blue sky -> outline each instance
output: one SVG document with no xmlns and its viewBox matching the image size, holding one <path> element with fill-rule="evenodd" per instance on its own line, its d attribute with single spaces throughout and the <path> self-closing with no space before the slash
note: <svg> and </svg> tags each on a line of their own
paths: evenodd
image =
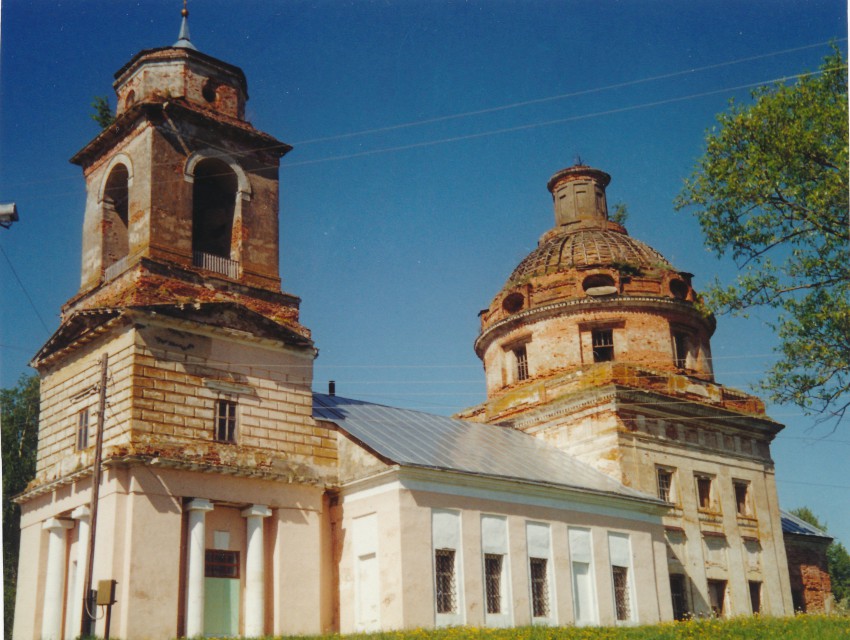
<svg viewBox="0 0 850 640">
<path fill-rule="evenodd" d="M 302 297 L 302 318 L 320 349 L 314 380 L 319 391 L 333 378 L 341 395 L 446 414 L 484 400 L 483 371 L 471 348 L 478 329 L 477 311 L 487 306 L 513 269 L 554 222 L 547 178 L 576 159 L 611 173 L 608 202 L 629 205 L 629 232 L 662 252 L 677 268 L 695 273 L 695 286 L 735 277 L 734 263 L 706 252 L 696 222 L 688 212 L 674 212 L 672 202 L 701 152 L 706 131 L 731 98 L 747 101 L 748 86 L 815 70 L 833 38 L 846 53 L 845 1 L 533 1 L 499 0 L 463 2 L 442 0 L 239 2 L 190 0 L 191 34 L 198 49 L 243 68 L 249 83 L 248 117 L 255 126 L 294 146 L 281 169 L 281 272 L 284 290 Z M 0 383 L 12 386 L 30 358 L 57 327 L 59 308 L 79 287 L 80 244 L 85 191 L 81 171 L 67 160 L 99 132 L 89 108 L 93 96 L 111 94 L 112 75 L 138 50 L 173 44 L 179 27 L 180 1 L 3 0 L 0 30 L 0 202 L 16 201 L 22 220 L 0 236 Z M 770 407 L 770 415 L 788 426 L 773 446 L 783 507 L 810 506 L 846 544 L 850 541 L 850 482 L 846 475 L 850 436 L 847 425 L 832 433 L 792 407 Z M 721 317 L 712 343 L 718 382 L 747 390 L 772 362 L 775 339 L 763 314 L 744 319 Z"/>
</svg>

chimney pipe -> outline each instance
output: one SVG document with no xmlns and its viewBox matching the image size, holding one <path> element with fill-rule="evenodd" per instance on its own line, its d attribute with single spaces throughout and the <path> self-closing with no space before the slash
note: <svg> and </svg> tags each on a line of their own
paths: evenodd
<svg viewBox="0 0 850 640">
<path fill-rule="evenodd" d="M 330 380 L 328 384 L 328 395 L 331 396 L 335 396 L 336 389 L 336 385 L 334 380 Z"/>
</svg>

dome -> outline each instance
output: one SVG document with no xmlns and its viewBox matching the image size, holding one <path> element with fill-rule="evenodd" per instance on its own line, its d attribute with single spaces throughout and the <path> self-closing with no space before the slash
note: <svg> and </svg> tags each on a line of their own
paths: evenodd
<svg viewBox="0 0 850 640">
<path fill-rule="evenodd" d="M 560 227 L 544 235 L 539 244 L 515 269 L 508 280 L 507 287 L 538 276 L 564 272 L 572 269 L 599 266 L 626 265 L 642 270 L 661 267 L 667 269 L 672 269 L 671 265 L 661 254 L 644 243 L 627 235 L 623 230 L 595 228 L 573 230 Z"/>
</svg>

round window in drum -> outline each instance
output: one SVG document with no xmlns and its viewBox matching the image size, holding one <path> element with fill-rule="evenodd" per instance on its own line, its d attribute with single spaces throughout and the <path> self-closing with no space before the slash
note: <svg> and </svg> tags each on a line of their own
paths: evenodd
<svg viewBox="0 0 850 640">
<path fill-rule="evenodd" d="M 582 286 L 585 293 L 589 296 L 595 297 L 613 295 L 619 292 L 613 277 L 607 274 L 593 274 L 584 279 Z"/>
<path fill-rule="evenodd" d="M 525 302 L 524 296 L 520 293 L 514 292 L 505 297 L 502 304 L 504 310 L 509 313 L 515 313 L 523 309 Z"/>
</svg>

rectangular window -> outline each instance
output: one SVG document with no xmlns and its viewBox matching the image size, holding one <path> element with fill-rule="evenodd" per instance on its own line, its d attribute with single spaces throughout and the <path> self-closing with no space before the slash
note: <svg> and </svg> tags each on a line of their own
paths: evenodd
<svg viewBox="0 0 850 640">
<path fill-rule="evenodd" d="M 749 588 L 752 611 L 754 615 L 760 613 L 761 587 L 761 582 L 755 581 L 749 581 Z"/>
<path fill-rule="evenodd" d="M 594 362 L 605 362 L 614 360 L 613 329 L 598 329 L 592 331 L 592 340 L 593 356 Z"/>
<path fill-rule="evenodd" d="M 681 574 L 671 574 L 670 579 L 671 597 L 672 601 L 674 620 L 685 620 L 688 610 L 686 593 L 685 588 L 685 576 Z"/>
<path fill-rule="evenodd" d="M 735 494 L 737 515 L 749 517 L 751 515 L 748 496 L 749 492 L 749 483 L 741 481 L 734 481 L 733 483 Z"/>
<path fill-rule="evenodd" d="M 710 511 L 712 506 L 711 498 L 712 478 L 708 476 L 696 476 L 696 482 L 698 506 L 699 509 L 705 511 Z"/>
<path fill-rule="evenodd" d="M 445 614 L 450 613 L 456 613 L 457 609 L 455 568 L 455 549 L 435 549 L 435 569 L 436 601 L 437 613 Z"/>
<path fill-rule="evenodd" d="M 708 585 L 710 605 L 715 616 L 719 618 L 724 616 L 725 610 L 726 580 L 708 580 Z"/>
<path fill-rule="evenodd" d="M 89 432 L 89 409 L 87 408 L 78 412 L 77 420 L 76 449 L 80 451 L 88 448 Z"/>
<path fill-rule="evenodd" d="M 532 613 L 533 617 L 549 617 L 549 598 L 547 572 L 547 559 L 543 558 L 529 558 L 530 568 L 531 589 L 532 601 Z"/>
<path fill-rule="evenodd" d="M 485 625 L 493 627 L 503 627 L 510 626 L 512 622 L 511 593 L 511 584 L 509 574 L 509 568 L 507 519 L 503 516 L 481 514 L 481 549 L 483 556 L 485 612 Z"/>
<path fill-rule="evenodd" d="M 498 614 L 502 613 L 502 587 L 501 583 L 502 575 L 503 555 L 499 554 L 485 554 L 485 580 L 486 602 L 486 610 L 488 614 Z"/>
<path fill-rule="evenodd" d="M 677 368 L 685 369 L 687 363 L 688 345 L 688 338 L 686 334 L 677 332 L 673 334 L 674 358 L 674 363 Z"/>
<path fill-rule="evenodd" d="M 631 603 L 630 569 L 632 565 L 630 535 L 617 532 L 608 532 L 608 539 L 609 555 L 611 566 L 612 583 L 616 617 L 616 621 L 629 621 L 633 619 Z"/>
<path fill-rule="evenodd" d="M 657 486 L 658 498 L 666 502 L 672 502 L 672 485 L 673 473 L 671 470 L 659 467 L 656 471 L 657 479 Z"/>
<path fill-rule="evenodd" d="M 205 556 L 205 577 L 210 578 L 240 578 L 239 565 L 239 552 L 216 549 L 207 549 Z"/>
<path fill-rule="evenodd" d="M 529 379 L 529 374 L 527 350 L 525 346 L 520 346 L 513 351 L 516 361 L 516 377 L 517 381 L 523 381 Z"/>
<path fill-rule="evenodd" d="M 220 442 L 236 443 L 236 402 L 228 400 L 216 400 L 216 407 L 215 439 Z"/>
<path fill-rule="evenodd" d="M 616 612 L 616 617 L 618 621 L 625 621 L 630 619 L 630 609 L 628 583 L 628 567 L 612 566 L 612 573 Z"/>
<path fill-rule="evenodd" d="M 592 560 L 593 556 L 591 530 L 570 527 L 568 531 L 570 556 L 572 560 L 571 564 L 573 584 L 573 601 L 575 621 L 578 626 L 596 624 L 598 620 L 595 585 Z"/>
</svg>

